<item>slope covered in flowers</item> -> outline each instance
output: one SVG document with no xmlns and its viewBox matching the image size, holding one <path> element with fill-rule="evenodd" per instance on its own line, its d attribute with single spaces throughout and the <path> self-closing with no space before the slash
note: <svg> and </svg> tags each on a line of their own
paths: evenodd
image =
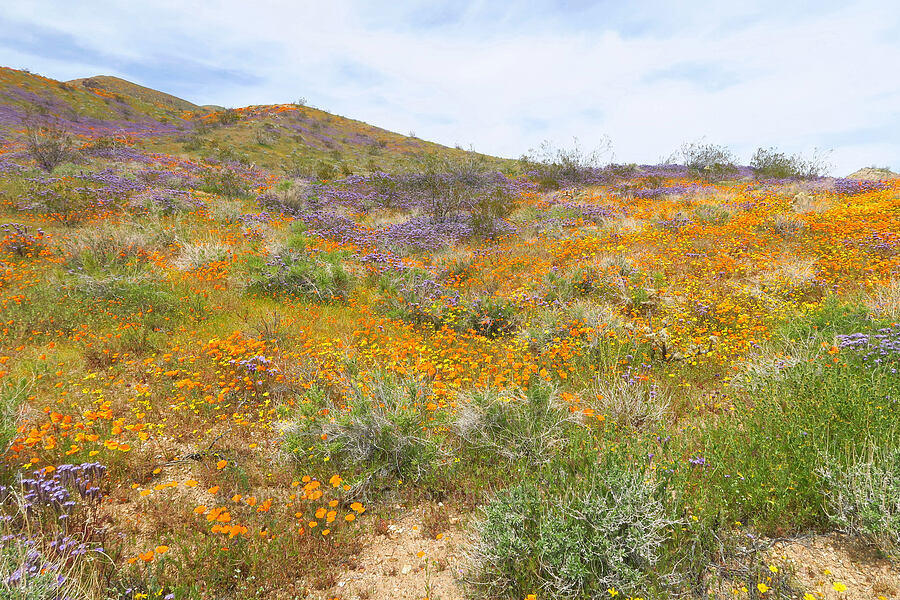
<svg viewBox="0 0 900 600">
<path fill-rule="evenodd" d="M 740 540 L 841 528 L 874 535 L 886 553 L 897 551 L 896 530 L 851 511 L 837 496 L 859 493 L 859 468 L 885 469 L 884 479 L 898 476 L 889 460 L 860 464 L 861 451 L 891 457 L 897 450 L 898 274 L 900 270 L 900 184 L 843 180 L 759 180 L 746 170 L 729 181 L 709 182 L 676 165 L 593 169 L 588 182 L 544 191 L 528 173 L 501 172 L 470 156 L 426 160 L 393 173 L 375 170 L 326 179 L 296 178 L 255 166 L 147 151 L 138 140 L 99 141 L 86 133 L 80 151 L 50 173 L 40 172 L 14 137 L 0 160 L 3 239 L 0 243 L 0 374 L 3 418 L 3 582 L 10 590 L 38 584 L 63 597 L 335 597 L 337 574 L 352 564 L 362 534 L 376 528 L 395 502 L 447 502 L 469 515 L 470 561 L 462 568 L 461 585 L 482 598 L 660 596 L 719 590 L 736 597 L 797 593 L 776 566 L 751 561 L 738 569 L 732 557 L 763 557 Z M 520 515 L 522 529 L 508 527 L 510 514 Z"/>
</svg>

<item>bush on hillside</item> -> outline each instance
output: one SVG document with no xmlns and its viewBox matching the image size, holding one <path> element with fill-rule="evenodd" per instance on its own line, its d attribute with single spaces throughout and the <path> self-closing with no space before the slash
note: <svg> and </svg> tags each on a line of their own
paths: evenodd
<svg viewBox="0 0 900 600">
<path fill-rule="evenodd" d="M 520 599 L 537 590 L 552 598 L 592 598 L 609 597 L 609 589 L 616 588 L 626 593 L 642 588 L 659 560 L 667 530 L 675 521 L 662 499 L 658 486 L 642 470 L 621 460 L 607 459 L 579 478 L 567 480 L 565 490 L 552 491 L 529 480 L 501 492 L 485 506 L 474 526 L 475 540 L 469 551 L 464 580 L 476 597 Z"/>
<path fill-rule="evenodd" d="M 25 135 L 25 142 L 27 151 L 41 169 L 47 172 L 51 172 L 58 165 L 73 157 L 73 145 L 71 137 L 67 131 L 57 124 L 43 125 L 37 125 L 29 122 L 26 126 Z"/>
<path fill-rule="evenodd" d="M 707 181 L 720 181 L 736 175 L 738 171 L 733 154 L 730 149 L 724 146 L 699 142 L 684 143 L 670 158 L 668 162 L 677 162 L 686 166 L 691 174 Z"/>
<path fill-rule="evenodd" d="M 822 154 L 815 153 L 810 159 L 798 154 L 788 156 L 773 147 L 768 149 L 758 148 L 752 158 L 750 164 L 756 176 L 761 179 L 786 179 L 790 178 L 807 179 L 823 176 L 829 170 Z"/>
</svg>

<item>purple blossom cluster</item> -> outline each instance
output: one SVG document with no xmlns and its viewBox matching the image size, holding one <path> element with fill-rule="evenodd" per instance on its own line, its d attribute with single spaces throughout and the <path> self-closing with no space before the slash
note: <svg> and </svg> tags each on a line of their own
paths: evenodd
<svg viewBox="0 0 900 600">
<path fill-rule="evenodd" d="M 674 185 L 640 189 L 632 193 L 634 197 L 640 199 L 651 199 L 671 195 L 685 195 L 704 188 L 696 184 L 681 184 L 679 185 Z"/>
<path fill-rule="evenodd" d="M 662 219 L 657 222 L 657 224 L 660 228 L 677 233 L 684 227 L 693 224 L 692 220 L 682 214 L 678 213 L 667 219 Z"/>
<path fill-rule="evenodd" d="M 860 354 L 863 362 L 870 368 L 888 368 L 891 374 L 897 374 L 900 361 L 900 324 L 894 324 L 890 327 L 879 329 L 874 334 L 862 333 L 856 333 L 845 335 L 837 335 L 838 348 L 851 350 Z"/>
<path fill-rule="evenodd" d="M 579 215 L 585 222 L 602 223 L 610 219 L 625 216 L 622 211 L 616 210 L 611 207 L 597 204 L 584 204 L 565 201 L 561 201 L 554 205 L 571 211 Z"/>
<path fill-rule="evenodd" d="M 892 232 L 872 232 L 862 240 L 856 243 L 856 245 L 871 253 L 886 257 L 894 256 L 900 252 L 900 233 Z"/>
<path fill-rule="evenodd" d="M 866 181 L 843 178 L 836 178 L 833 185 L 834 192 L 840 195 L 848 196 L 883 190 L 889 187 L 887 183 L 880 181 Z"/>
<path fill-rule="evenodd" d="M 22 555 L 17 559 L 18 566 L 9 573 L 3 573 L 2 583 L 4 588 L 11 591 L 14 597 L 18 597 L 15 590 L 25 590 L 32 585 L 51 588 L 46 591 L 55 592 L 60 590 L 66 581 L 66 577 L 59 573 L 59 566 L 47 560 L 43 554 L 36 548 L 36 541 L 31 539 L 23 539 L 19 536 L 4 536 L 1 540 L 4 546 Z M 53 595 L 52 598 L 59 600 L 71 600 L 68 596 Z"/>
<path fill-rule="evenodd" d="M 24 589 L 33 584 L 49 585 L 54 590 L 61 590 L 67 579 L 60 572 L 60 566 L 90 552 L 103 553 L 104 549 L 95 543 L 91 543 L 57 528 L 49 541 L 41 530 L 26 526 L 30 517 L 56 517 L 52 522 L 64 524 L 80 506 L 95 505 L 101 500 L 100 486 L 106 471 L 106 466 L 96 463 L 68 464 L 60 465 L 50 472 L 46 469 L 35 470 L 30 477 L 23 477 L 18 486 L 21 491 L 7 486 L 0 486 L 0 520 L 6 532 L 0 539 L 1 545 L 18 555 L 11 571 L 2 570 L 2 583 L 9 589 Z M 63 596 L 52 596 L 61 600 Z"/>
<path fill-rule="evenodd" d="M 33 255 L 44 247 L 45 232 L 39 228 L 34 233 L 30 232 L 27 226 L 17 223 L 9 223 L 0 226 L 0 230 L 4 235 L 2 246 L 4 250 L 21 257 L 31 254 Z"/>
<path fill-rule="evenodd" d="M 0 174 L 15 174 L 19 173 L 25 169 L 22 166 L 5 158 L 0 158 Z"/>
<path fill-rule="evenodd" d="M 24 495 L 26 513 L 48 510 L 58 514 L 60 520 L 68 518 L 79 502 L 98 502 L 101 497 L 100 483 L 106 472 L 106 467 L 99 462 L 75 465 L 67 464 L 61 465 L 48 474 L 44 469 L 35 470 L 32 477 L 22 479 L 21 484 Z M 0 489 L 0 494 L 7 490 Z M 73 497 L 73 491 L 78 493 Z"/>
</svg>

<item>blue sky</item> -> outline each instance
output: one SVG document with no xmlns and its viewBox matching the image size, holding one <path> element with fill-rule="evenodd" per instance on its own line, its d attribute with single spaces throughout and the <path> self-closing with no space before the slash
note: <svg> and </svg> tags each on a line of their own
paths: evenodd
<svg viewBox="0 0 900 600">
<path fill-rule="evenodd" d="M 893 2 L 638 2 L 569 0 L 393 2 L 227 2 L 36 1 L 3 3 L 0 7 L 0 63 L 62 80 L 99 74 L 115 75 L 198 102 L 232 106 L 293 101 L 302 97 L 315 106 L 393 130 L 452 145 L 457 144 L 513 158 L 549 139 L 565 147 L 576 137 L 588 150 L 608 136 L 617 162 L 658 162 L 687 140 L 729 145 L 745 163 L 758 146 L 775 146 L 790 153 L 829 149 L 835 175 L 873 164 L 900 168 L 900 13 Z"/>
</svg>

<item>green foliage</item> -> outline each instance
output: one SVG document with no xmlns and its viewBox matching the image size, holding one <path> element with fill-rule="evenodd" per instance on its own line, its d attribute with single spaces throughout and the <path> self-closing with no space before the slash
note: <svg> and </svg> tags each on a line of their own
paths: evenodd
<svg viewBox="0 0 900 600">
<path fill-rule="evenodd" d="M 762 148 L 757 149 L 751 160 L 750 165 L 757 177 L 763 179 L 785 179 L 789 178 L 810 179 L 824 175 L 828 169 L 823 157 L 817 153 L 811 158 L 806 158 L 801 155 L 793 155 L 789 156 L 772 147 L 768 149 Z"/>
<path fill-rule="evenodd" d="M 555 389 L 545 384 L 535 384 L 523 393 L 508 393 L 500 394 L 492 390 L 485 390 L 474 394 L 461 410 L 454 424 L 457 434 L 468 444 L 480 452 L 515 462 L 523 461 L 528 465 L 535 466 L 549 463 L 557 451 L 565 445 L 567 428 L 573 424 L 568 408 L 559 399 Z"/>
<path fill-rule="evenodd" d="M 77 586 L 69 582 L 60 582 L 56 570 L 35 569 L 35 572 L 29 571 L 28 567 L 35 564 L 41 566 L 51 564 L 40 559 L 30 558 L 35 555 L 42 556 L 26 541 L 10 535 L 11 539 L 0 545 L 0 597 L 18 600 L 57 600 L 61 598 L 82 599 L 84 595 L 78 593 Z"/>
<path fill-rule="evenodd" d="M 724 146 L 699 142 L 684 143 L 669 160 L 685 165 L 693 175 L 708 181 L 720 181 L 734 176 L 737 172 L 734 156 L 730 149 Z"/>
<path fill-rule="evenodd" d="M 552 190 L 571 185 L 588 184 L 597 170 L 600 169 L 606 156 L 611 153 L 611 141 L 607 138 L 601 140 L 600 146 L 591 152 L 587 152 L 581 148 L 576 137 L 571 148 L 556 148 L 550 140 L 545 140 L 537 151 L 531 150 L 519 159 L 520 168 L 539 184 L 543 190 Z"/>
<path fill-rule="evenodd" d="M 516 205 L 515 196 L 498 187 L 485 193 L 476 195 L 470 204 L 471 224 L 474 236 L 489 239 L 498 236 L 498 223 L 510 216 Z"/>
<path fill-rule="evenodd" d="M 250 198 L 250 192 L 248 184 L 236 173 L 230 169 L 225 168 L 218 172 L 210 172 L 204 176 L 204 180 L 200 187 L 202 191 L 232 198 Z"/>
<path fill-rule="evenodd" d="M 698 446 L 684 450 L 704 459 L 706 465 L 679 467 L 676 472 L 691 504 L 720 515 L 724 522 L 739 521 L 752 524 L 767 535 L 826 527 L 828 520 L 821 472 L 822 456 L 832 457 L 826 468 L 835 473 L 855 473 L 846 461 L 874 445 L 887 451 L 895 448 L 900 437 L 900 406 L 890 399 L 900 396 L 900 380 L 890 374 L 890 366 L 865 365 L 852 351 L 835 354 L 829 350 L 836 322 L 853 314 L 852 309 L 826 305 L 822 311 L 793 326 L 794 331 L 820 331 L 811 340 L 786 345 L 781 360 L 760 363 L 743 386 L 752 392 L 745 405 L 708 423 L 700 432 Z M 854 326 L 837 332 L 852 333 L 861 330 Z"/>
<path fill-rule="evenodd" d="M 826 495 L 828 516 L 835 525 L 850 535 L 862 536 L 890 557 L 900 557 L 900 448 L 886 449 L 874 447 L 864 450 L 858 458 L 842 461 L 830 456 L 823 457 L 822 466 L 819 470 Z"/>
<path fill-rule="evenodd" d="M 427 414 L 425 407 L 427 389 L 415 380 L 400 380 L 376 375 L 367 382 L 353 380 L 350 386 L 349 411 L 336 410 L 325 403 L 321 395 L 301 404 L 300 413 L 285 436 L 286 449 L 299 457 L 326 458 L 344 473 L 354 474 L 358 494 L 363 495 L 381 489 L 393 487 L 398 480 L 415 482 L 423 480 L 437 467 L 444 454 L 438 438 L 423 431 L 422 424 Z M 333 419 L 323 417 L 323 403 L 327 414 L 333 411 L 338 415 Z"/>
<path fill-rule="evenodd" d="M 664 501 L 659 487 L 626 457 L 608 456 L 580 476 L 570 477 L 557 488 L 551 485 L 542 486 L 529 479 L 500 493 L 482 509 L 481 517 L 475 524 L 476 539 L 469 553 L 468 567 L 464 579 L 476 597 L 519 599 L 537 590 L 552 598 L 595 598 L 609 596 L 607 589 L 616 588 L 625 594 L 639 591 L 649 584 L 671 526 L 676 522 Z"/>
<path fill-rule="evenodd" d="M 21 410 L 32 387 L 32 383 L 25 379 L 19 379 L 15 381 L 7 381 L 0 390 L 0 456 L 4 456 L 17 433 L 17 428 Z"/>
<path fill-rule="evenodd" d="M 272 296 L 288 295 L 326 302 L 346 300 L 354 284 L 354 279 L 345 269 L 342 262 L 343 257 L 342 253 L 321 253 L 313 255 L 293 249 L 289 249 L 279 255 L 272 257 L 267 263 L 259 259 L 249 262 L 250 275 L 248 290 Z M 291 242 L 295 245 L 302 245 L 302 238 L 294 237 Z"/>
</svg>

